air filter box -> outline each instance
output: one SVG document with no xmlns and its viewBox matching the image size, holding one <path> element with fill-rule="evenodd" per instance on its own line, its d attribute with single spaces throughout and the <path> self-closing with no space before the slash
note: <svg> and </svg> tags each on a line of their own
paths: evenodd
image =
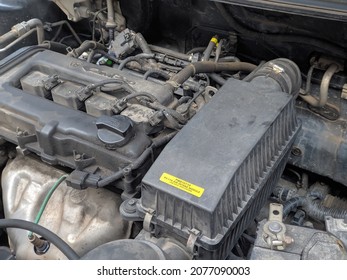
<svg viewBox="0 0 347 280">
<path fill-rule="evenodd" d="M 151 223 L 154 227 L 154 234 L 173 234 L 188 245 L 197 259 L 223 259 L 227 257 L 237 240 L 262 207 L 284 169 L 291 146 L 299 127 L 295 114 L 294 100 L 295 96 L 282 91 L 280 84 L 269 75 L 254 78 L 251 83 L 230 79 L 211 100 L 177 135 L 164 149 L 143 179 L 142 188 L 142 195 L 139 206 L 143 214 L 152 213 Z"/>
</svg>

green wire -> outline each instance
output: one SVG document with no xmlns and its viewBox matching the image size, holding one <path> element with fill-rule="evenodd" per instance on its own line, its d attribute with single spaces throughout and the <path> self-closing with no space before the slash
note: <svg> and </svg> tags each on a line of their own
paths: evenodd
<svg viewBox="0 0 347 280">
<path fill-rule="evenodd" d="M 58 187 L 68 176 L 69 175 L 64 175 L 60 177 L 52 187 L 47 194 L 44 200 L 36 217 L 34 223 L 37 224 L 38 224 L 45 209 L 50 199 L 54 192 Z M 31 236 L 32 238 L 33 232 L 29 231 L 28 235 L 29 239 Z"/>
</svg>

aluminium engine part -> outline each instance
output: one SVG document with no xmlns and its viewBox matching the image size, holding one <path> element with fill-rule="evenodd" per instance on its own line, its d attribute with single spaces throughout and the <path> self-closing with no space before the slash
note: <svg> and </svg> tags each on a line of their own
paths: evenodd
<svg viewBox="0 0 347 280">
<path fill-rule="evenodd" d="M 68 187 L 63 182 L 52 195 L 44 211 L 39 224 L 55 232 L 76 251 L 79 255 L 83 255 L 98 246 L 110 241 L 130 238 L 131 224 L 120 217 L 119 208 L 122 201 L 119 195 L 105 189 L 96 189 L 76 190 Z M 2 173 L 2 188 L 4 203 L 5 218 L 14 219 L 23 219 L 33 222 L 47 193 L 63 172 L 28 156 L 24 157 L 19 155 L 9 162 Z M 27 231 L 16 229 L 7 229 L 11 248 L 14 252 L 17 259 L 67 259 L 53 244 L 45 255 L 36 255 L 29 240 Z"/>
<path fill-rule="evenodd" d="M 332 234 L 341 240 L 346 248 L 347 248 L 347 216 L 343 219 L 336 219 L 330 216 L 326 216 L 325 219 L 326 231 Z"/>
<path fill-rule="evenodd" d="M 102 245 L 92 250 L 82 257 L 82 259 L 89 260 L 165 260 L 166 257 L 163 251 L 156 245 L 154 243 L 142 240 L 120 240 L 116 241 L 112 241 L 108 243 Z"/>
<path fill-rule="evenodd" d="M 101 245 L 81 257 L 82 259 L 97 260 L 105 260 L 103 259 L 112 260 L 158 260 L 188 260 L 192 258 L 192 255 L 188 252 L 184 246 L 174 239 L 165 237 L 158 239 L 152 236 L 147 231 L 142 230 L 136 237 L 134 240 L 122 240 L 112 241 Z"/>
<path fill-rule="evenodd" d="M 1 118 L 0 131 L 0 136 L 8 141 L 19 145 L 21 149 L 32 152 L 40 156 L 43 161 L 50 164 L 58 164 L 93 175 L 91 180 L 94 185 L 101 178 L 106 177 L 119 168 L 123 168 L 138 158 L 151 143 L 151 139 L 147 134 L 149 125 L 147 119 L 147 126 L 142 123 L 150 113 L 149 109 L 130 99 L 129 105 L 124 112 L 124 116 L 102 116 L 109 115 L 113 104 L 130 94 L 123 89 L 111 94 L 105 102 L 99 92 L 94 93 L 99 99 L 90 100 L 86 106 L 87 114 L 84 108 L 84 98 L 80 99 L 79 90 L 88 84 L 110 79 L 114 79 L 130 86 L 136 91 L 149 92 L 162 104 L 169 106 L 173 101 L 173 96 L 169 94 L 160 94 L 161 85 L 141 79 L 113 68 L 98 66 L 50 51 L 42 51 L 42 47 L 35 49 L 25 49 L 2 61 L 2 67 L 0 71 Z M 129 128 L 133 132 L 125 141 L 118 141 L 119 138 L 126 138 L 123 124 L 132 123 Z M 124 184 L 121 180 L 116 186 L 121 189 L 125 189 Z M 134 181 L 139 180 L 137 175 L 144 171 L 139 170 L 138 174 L 134 174 Z M 77 182 L 75 188 L 85 188 Z M 59 82 L 53 80 L 57 75 Z M 106 101 L 108 108 L 102 106 Z M 91 117 L 88 112 L 97 115 Z M 99 136 L 107 134 L 107 138 Z M 135 105 L 133 111 L 131 103 Z M 135 186 L 136 183 L 129 182 Z"/>
<path fill-rule="evenodd" d="M 89 0 L 53 0 L 54 3 L 59 6 L 66 15 L 68 19 L 74 21 L 78 21 L 82 19 L 83 18 L 87 18 L 90 16 L 91 8 L 90 10 L 91 5 L 91 1 Z"/>
<path fill-rule="evenodd" d="M 329 103 L 333 102 L 334 107 L 339 108 L 340 115 L 338 119 L 334 121 L 329 120 L 313 112 L 306 107 L 301 102 L 297 108 L 298 116 L 302 123 L 302 128 L 294 144 L 295 148 L 289 159 L 289 163 L 300 168 L 307 170 L 332 179 L 335 181 L 345 185 L 347 181 L 347 172 L 346 174 L 347 163 L 347 103 L 336 97 L 339 93 L 335 90 L 330 90 L 331 94 L 331 98 L 329 98 Z"/>
<path fill-rule="evenodd" d="M 236 80 L 229 80 L 210 101 L 177 135 L 165 148 L 146 174 L 142 182 L 142 194 L 137 206 L 139 214 L 144 218 L 144 229 L 156 236 L 163 232 L 185 242 L 197 259 L 225 259 L 228 255 L 242 233 L 253 219 L 269 195 L 284 169 L 291 146 L 299 129 L 294 106 L 295 96 L 298 92 L 301 83 L 300 72 L 295 64 L 289 60 L 279 59 L 265 64 L 250 83 Z M 122 205 L 122 216 L 125 211 L 126 200 Z"/>
<path fill-rule="evenodd" d="M 285 224 L 287 234 L 293 238 L 294 242 L 281 251 L 271 249 L 263 238 L 263 227 L 267 221 L 264 220 L 259 223 L 255 243 L 250 253 L 250 259 L 253 260 L 325 260 L 346 260 L 347 258 L 346 248 L 340 239 L 333 235 L 327 232 L 318 230 L 311 228 L 291 225 Z"/>
</svg>

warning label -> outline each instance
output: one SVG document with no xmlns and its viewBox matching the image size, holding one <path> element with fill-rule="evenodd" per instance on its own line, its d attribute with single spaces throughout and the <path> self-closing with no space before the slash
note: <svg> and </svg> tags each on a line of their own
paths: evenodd
<svg viewBox="0 0 347 280">
<path fill-rule="evenodd" d="M 171 186 L 186 192 L 190 194 L 200 198 L 203 194 L 204 193 L 204 189 L 200 187 L 181 179 L 167 173 L 163 173 L 160 178 L 160 182 L 161 181 Z"/>
</svg>

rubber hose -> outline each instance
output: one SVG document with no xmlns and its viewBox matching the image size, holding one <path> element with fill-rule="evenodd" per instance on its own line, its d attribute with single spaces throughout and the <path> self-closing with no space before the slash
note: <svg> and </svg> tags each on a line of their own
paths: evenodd
<svg viewBox="0 0 347 280">
<path fill-rule="evenodd" d="M 75 49 L 67 55 L 69 56 L 77 58 L 78 57 L 86 51 L 90 49 L 100 49 L 106 51 L 107 51 L 107 48 L 103 45 L 94 41 L 84 41 L 79 47 Z"/>
<path fill-rule="evenodd" d="M 157 74 L 158 76 L 162 77 L 167 80 L 170 79 L 170 75 L 164 71 L 159 69 L 151 69 L 149 70 L 144 74 L 143 79 L 147 80 L 150 76 L 153 76 L 153 74 Z"/>
<path fill-rule="evenodd" d="M 215 73 L 211 73 L 210 75 L 209 73 L 209 76 L 212 80 L 221 85 L 224 85 L 225 84 L 227 80 L 222 77 L 219 75 Z"/>
<path fill-rule="evenodd" d="M 153 103 L 147 104 L 148 106 L 149 107 L 156 110 L 164 110 L 169 114 L 175 119 L 184 125 L 187 121 L 182 115 L 173 109 L 166 107 L 157 102 L 158 103 Z"/>
<path fill-rule="evenodd" d="M 299 207 L 304 207 L 302 206 L 306 205 L 307 201 L 306 197 L 300 196 L 298 197 L 294 197 L 285 202 L 284 206 L 283 207 L 283 217 L 285 217 L 292 211 L 296 208 Z"/>
<path fill-rule="evenodd" d="M 63 240 L 58 236 L 49 230 L 37 224 L 23 220 L 15 219 L 0 219 L 0 228 L 16 228 L 31 231 L 41 236 L 51 243 L 55 245 L 68 259 L 72 260 L 76 260 L 80 259 L 80 256 Z"/>
<path fill-rule="evenodd" d="M 148 147 L 134 162 L 130 164 L 126 167 L 121 170 L 118 171 L 114 174 L 99 181 L 98 183 L 98 187 L 101 188 L 106 186 L 122 178 L 125 170 L 129 171 L 129 169 L 131 170 L 135 170 L 142 166 L 143 164 L 152 153 L 154 149 L 159 147 L 169 142 L 177 133 L 178 132 L 173 132 L 171 133 L 166 135 L 162 137 L 153 139 L 152 142 L 151 146 Z"/>
<path fill-rule="evenodd" d="M 152 54 L 143 53 L 135 56 L 132 56 L 128 57 L 122 61 L 118 68 L 118 70 L 123 70 L 123 69 L 126 65 L 128 63 L 132 61 L 136 61 L 140 63 L 141 59 L 147 59 L 152 58 L 156 55 Z"/>
<path fill-rule="evenodd" d="M 67 45 L 60 43 L 52 41 L 46 41 L 42 44 L 47 45 L 48 49 L 49 49 L 56 52 L 63 54 L 67 54 Z"/>
<path fill-rule="evenodd" d="M 257 66 L 253 64 L 242 62 L 224 62 L 218 63 L 210 61 L 206 61 L 204 62 L 199 62 L 193 63 L 187 66 L 182 70 L 171 78 L 170 81 L 174 82 L 178 84 L 182 84 L 190 77 L 196 74 L 203 73 L 209 73 L 227 71 L 239 71 L 252 72 Z"/>
<path fill-rule="evenodd" d="M 97 188 L 102 188 L 122 178 L 123 176 L 123 170 L 120 170 L 115 173 L 99 181 L 97 185 L 99 187 Z"/>
<path fill-rule="evenodd" d="M 153 102 L 154 102 L 158 101 L 156 97 L 153 95 L 149 93 L 145 92 L 137 92 L 133 93 L 129 95 L 124 98 L 125 99 L 128 101 L 128 100 L 138 97 L 146 97 L 150 99 L 152 103 Z"/>
<path fill-rule="evenodd" d="M 148 54 L 153 54 L 153 53 L 149 46 L 147 42 L 141 33 L 136 33 L 135 38 L 135 40 L 138 45 L 143 52 L 143 53 Z M 156 61 L 153 59 L 149 59 L 149 60 L 152 64 L 156 64 Z"/>
</svg>

